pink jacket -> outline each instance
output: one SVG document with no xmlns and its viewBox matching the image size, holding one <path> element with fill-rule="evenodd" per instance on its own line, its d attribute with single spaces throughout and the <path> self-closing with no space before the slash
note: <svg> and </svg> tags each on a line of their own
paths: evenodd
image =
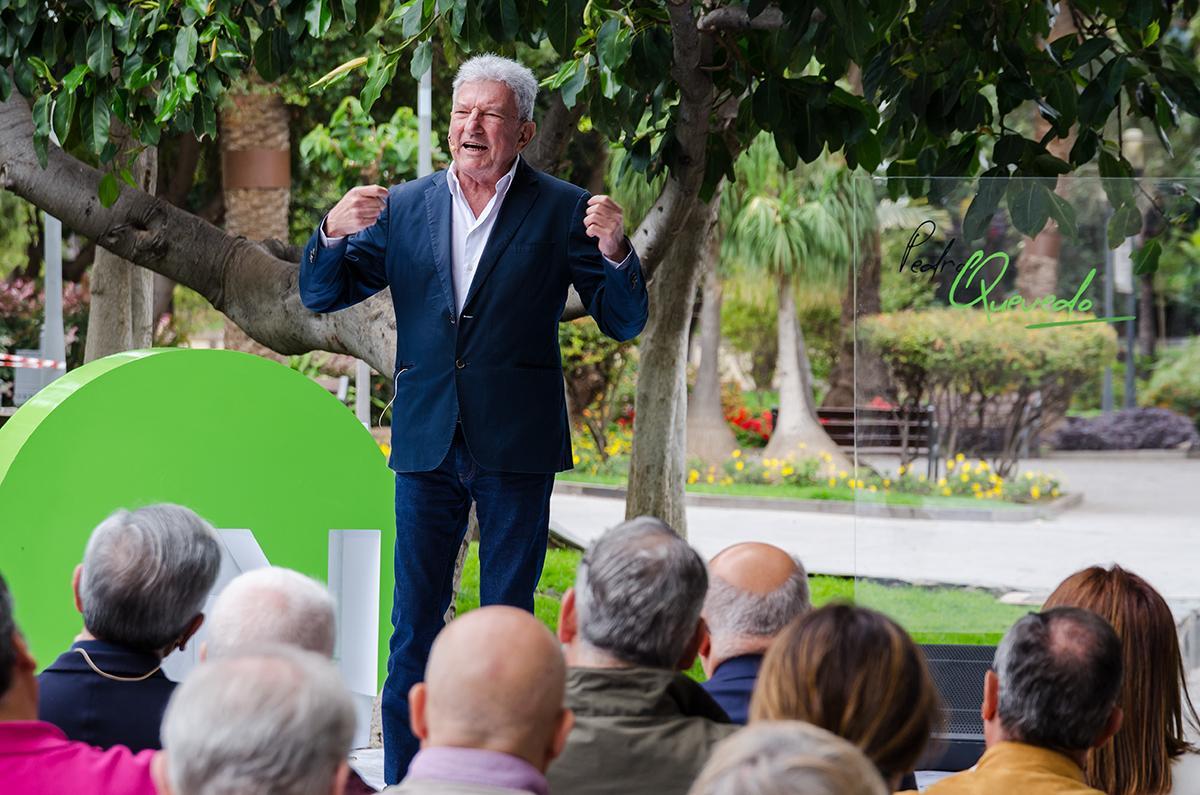
<svg viewBox="0 0 1200 795">
<path fill-rule="evenodd" d="M 63 732 L 54 725 L 40 721 L 0 721 L 0 791 L 7 795 L 60 795 L 65 792 L 81 795 L 157 795 L 150 771 L 154 751 L 144 751 L 135 755 L 122 745 L 104 750 L 82 743 L 68 740 Z"/>
</svg>

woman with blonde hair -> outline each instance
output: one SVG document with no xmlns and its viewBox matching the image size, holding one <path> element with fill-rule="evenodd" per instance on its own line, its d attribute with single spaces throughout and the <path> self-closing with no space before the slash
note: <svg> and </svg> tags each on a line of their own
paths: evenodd
<svg viewBox="0 0 1200 795">
<path fill-rule="evenodd" d="M 846 604 L 831 604 L 797 618 L 780 633 L 765 656 L 752 697 L 749 722 L 767 720 L 800 720 L 827 730 L 854 744 L 872 761 L 892 791 L 898 788 L 903 776 L 913 770 L 940 720 L 939 697 L 921 650 L 898 624 L 877 611 Z"/>
<path fill-rule="evenodd" d="M 1075 573 L 1062 582 L 1046 601 L 1045 608 L 1069 606 L 1089 609 L 1109 621 L 1122 641 L 1125 677 L 1118 703 L 1124 714 L 1123 726 L 1112 739 L 1089 755 L 1086 769 L 1087 783 L 1111 795 L 1195 795 L 1200 792 L 1200 752 L 1185 739 L 1185 719 L 1200 731 L 1200 720 L 1190 700 L 1174 619 L 1163 597 L 1140 576 L 1115 565 L 1107 569 L 1096 566 Z"/>
</svg>

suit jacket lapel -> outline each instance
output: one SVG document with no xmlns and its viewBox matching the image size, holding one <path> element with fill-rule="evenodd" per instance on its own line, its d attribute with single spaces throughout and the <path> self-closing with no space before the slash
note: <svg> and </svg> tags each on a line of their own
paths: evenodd
<svg viewBox="0 0 1200 795">
<path fill-rule="evenodd" d="M 456 315 L 451 272 L 451 243 L 451 199 L 444 171 L 436 175 L 425 190 L 425 202 L 431 237 L 431 244 L 436 271 L 444 293 L 447 307 L 452 316 Z"/>
<path fill-rule="evenodd" d="M 500 212 L 483 252 L 464 304 L 464 312 L 470 304 L 512 240 L 538 195 L 538 185 L 535 172 L 521 159 L 515 172 L 513 182 L 500 208 Z"/>
</svg>

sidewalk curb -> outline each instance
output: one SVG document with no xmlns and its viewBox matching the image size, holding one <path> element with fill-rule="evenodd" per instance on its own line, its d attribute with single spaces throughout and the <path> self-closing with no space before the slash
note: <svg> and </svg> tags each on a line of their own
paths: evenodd
<svg viewBox="0 0 1200 795">
<path fill-rule="evenodd" d="M 1004 508 L 949 508 L 890 505 L 866 502 L 713 495 L 689 493 L 684 499 L 687 506 L 724 508 L 736 510 L 774 510 L 907 519 L 931 519 L 988 522 L 1001 521 L 1027 521 L 1054 519 L 1064 511 L 1079 506 L 1083 500 L 1083 493 L 1070 493 L 1045 504 Z M 570 495 L 625 499 L 627 491 L 624 487 L 581 482 L 556 480 L 553 493 Z"/>
</svg>

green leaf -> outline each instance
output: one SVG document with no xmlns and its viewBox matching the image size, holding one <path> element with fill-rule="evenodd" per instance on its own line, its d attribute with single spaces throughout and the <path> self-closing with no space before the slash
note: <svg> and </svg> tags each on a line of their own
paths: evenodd
<svg viewBox="0 0 1200 795">
<path fill-rule="evenodd" d="M 973 241 L 983 237 L 1005 193 L 1009 180 L 1006 170 L 1001 167 L 995 167 L 983 173 L 979 181 L 976 195 L 968 208 L 963 220 L 963 234 L 965 241 Z"/>
<path fill-rule="evenodd" d="M 1068 68 L 1076 69 L 1092 61 L 1108 49 L 1111 43 L 1106 37 L 1095 37 L 1084 42 L 1077 48 L 1066 64 Z"/>
<path fill-rule="evenodd" d="M 360 100 L 364 113 L 369 113 L 371 108 L 378 99 L 384 87 L 390 83 L 394 77 L 398 61 L 397 56 L 387 56 L 383 64 L 370 76 L 360 94 Z"/>
<path fill-rule="evenodd" d="M 120 187 L 116 178 L 111 172 L 104 174 L 99 184 L 98 194 L 100 202 L 103 207 L 110 207 L 115 203 L 119 196 L 120 192 Z"/>
<path fill-rule="evenodd" d="M 1161 242 L 1156 238 L 1149 241 L 1133 254 L 1132 258 L 1135 275 L 1152 275 L 1157 271 L 1162 250 Z"/>
<path fill-rule="evenodd" d="M 591 59 L 590 55 L 586 55 L 579 61 L 579 66 L 574 75 L 567 81 L 563 85 L 561 89 L 562 97 L 564 103 L 568 109 L 573 108 L 579 93 L 582 89 L 586 81 L 589 66 Z"/>
<path fill-rule="evenodd" d="M 356 22 L 357 0 L 341 0 L 341 6 L 347 29 L 353 28 Z"/>
<path fill-rule="evenodd" d="M 85 63 L 79 63 L 63 78 L 63 84 L 64 88 L 67 93 L 73 93 L 91 71 L 89 66 Z"/>
<path fill-rule="evenodd" d="M 624 64 L 630 56 L 632 49 L 632 40 L 628 29 L 624 27 L 618 18 L 610 18 L 601 28 L 597 35 L 597 54 L 601 64 L 615 70 Z"/>
<path fill-rule="evenodd" d="M 516 38 L 520 32 L 521 28 L 521 15 L 519 11 L 515 0 L 500 0 L 499 5 L 500 18 L 505 40 L 512 40 Z"/>
<path fill-rule="evenodd" d="M 1143 47 L 1149 48 L 1158 40 L 1161 34 L 1161 29 L 1157 20 L 1150 22 L 1143 32 L 1142 41 Z"/>
<path fill-rule="evenodd" d="M 60 91 L 56 96 L 52 116 L 52 127 L 59 142 L 65 142 L 69 133 L 76 103 L 76 97 L 74 93 Z"/>
<path fill-rule="evenodd" d="M 187 73 L 193 66 L 195 61 L 198 38 L 198 34 L 195 28 L 191 26 L 186 26 L 179 29 L 176 35 L 172 66 L 175 74 L 180 75 Z"/>
<path fill-rule="evenodd" d="M 1006 193 L 1010 217 L 1015 227 L 1025 235 L 1032 238 L 1042 231 L 1050 215 L 1050 206 L 1049 191 L 1037 180 L 1025 178 L 1012 181 Z"/>
<path fill-rule="evenodd" d="M 1102 180 L 1102 186 L 1112 206 L 1116 208 L 1133 203 L 1132 166 L 1123 157 L 1119 160 L 1106 150 L 1101 150 L 1099 158 L 1099 173 Z"/>
<path fill-rule="evenodd" d="M 304 16 L 309 35 L 316 40 L 322 38 L 330 27 L 332 20 L 332 11 L 329 0 L 309 0 Z"/>
<path fill-rule="evenodd" d="M 52 94 L 43 94 L 35 101 L 32 111 L 34 126 L 34 133 L 33 142 L 39 165 L 44 169 L 47 164 L 47 156 L 48 144 L 51 126 L 50 114 Z"/>
<path fill-rule="evenodd" d="M 546 34 L 551 44 L 563 59 L 572 57 L 582 20 L 582 13 L 586 0 L 547 0 Z"/>
<path fill-rule="evenodd" d="M 253 55 L 255 67 L 262 78 L 268 82 L 273 82 L 282 75 L 290 63 L 288 34 L 286 30 L 280 27 L 276 27 L 271 30 L 260 35 L 253 45 Z"/>
<path fill-rule="evenodd" d="M 35 56 L 29 56 L 28 60 L 37 75 L 43 79 L 47 80 L 52 86 L 56 85 L 51 69 L 42 59 Z"/>
<path fill-rule="evenodd" d="M 122 168 L 119 174 L 120 179 L 134 189 L 139 189 L 139 188 L 131 172 L 128 168 Z"/>
<path fill-rule="evenodd" d="M 1095 156 L 1099 142 L 1098 134 L 1089 129 L 1083 129 L 1079 133 L 1069 155 L 1069 160 L 1073 166 L 1078 167 L 1090 162 Z"/>
<path fill-rule="evenodd" d="M 1052 81 L 1046 90 L 1046 101 L 1058 113 L 1058 117 L 1055 121 L 1055 128 L 1064 136 L 1075 120 L 1077 115 L 1077 103 L 1078 99 L 1074 82 L 1068 77 L 1064 75 L 1058 75 Z"/>
<path fill-rule="evenodd" d="M 98 77 L 106 76 L 111 70 L 113 59 L 112 27 L 104 23 L 100 23 L 92 31 L 87 40 L 87 64 Z"/>
<path fill-rule="evenodd" d="M 0 69 L 0 101 L 7 101 L 7 100 L 11 94 L 12 84 L 6 69 Z"/>
<path fill-rule="evenodd" d="M 769 79 L 763 79 L 759 84 L 753 95 L 752 104 L 755 122 L 765 130 L 771 131 L 784 123 L 787 112 L 787 99 L 783 89 L 781 80 Z"/>
<path fill-rule="evenodd" d="M 1021 135 L 1009 133 L 1002 136 L 996 141 L 993 150 L 993 162 L 998 165 L 1004 165 L 1019 162 L 1023 155 L 1026 143 L 1025 139 Z"/>
<path fill-rule="evenodd" d="M 81 103 L 80 112 L 80 120 L 84 143 L 93 154 L 99 155 L 108 141 L 110 125 L 110 109 L 103 94 L 93 97 L 88 97 Z"/>
<path fill-rule="evenodd" d="M 1053 175 L 1055 176 L 1069 173 L 1072 169 L 1070 164 L 1046 152 L 1034 156 L 1033 161 L 1033 165 L 1034 169 L 1038 175 L 1047 176 Z"/>
<path fill-rule="evenodd" d="M 1109 247 L 1114 249 L 1121 245 L 1125 239 L 1138 234 L 1142 228 L 1142 216 L 1136 204 L 1130 203 L 1118 208 L 1109 220 L 1107 231 L 1107 236 Z"/>
<path fill-rule="evenodd" d="M 852 151 L 860 166 L 867 172 L 872 172 L 876 170 L 882 161 L 882 152 L 878 137 L 867 133 L 853 147 Z"/>
<path fill-rule="evenodd" d="M 1056 221 L 1062 234 L 1072 241 L 1078 240 L 1078 227 L 1076 213 L 1072 204 L 1053 191 L 1047 191 L 1051 203 L 1049 208 L 1051 217 Z"/>
<path fill-rule="evenodd" d="M 186 6 L 194 11 L 198 18 L 202 19 L 208 16 L 209 10 L 209 3 L 204 0 L 187 0 Z"/>
<path fill-rule="evenodd" d="M 412 0 L 407 8 L 403 11 L 402 24 L 402 35 L 405 39 L 409 39 L 415 36 L 420 32 L 423 12 L 423 4 L 422 0 Z"/>
<path fill-rule="evenodd" d="M 431 68 L 433 53 L 432 42 L 428 39 L 423 41 L 414 49 L 410 66 L 410 72 L 414 78 L 419 79 L 427 71 Z"/>
</svg>

